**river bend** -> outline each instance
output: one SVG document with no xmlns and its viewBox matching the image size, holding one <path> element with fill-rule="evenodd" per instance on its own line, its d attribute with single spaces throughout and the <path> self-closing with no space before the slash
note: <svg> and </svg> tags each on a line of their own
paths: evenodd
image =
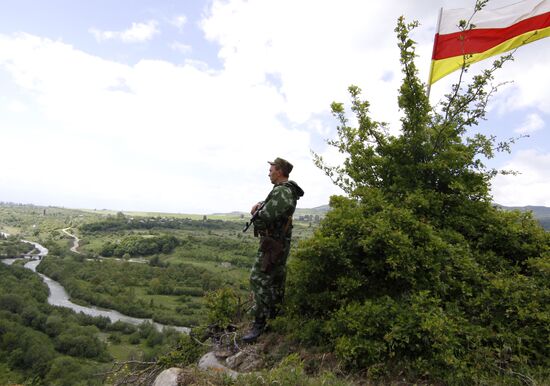
<svg viewBox="0 0 550 386">
<path fill-rule="evenodd" d="M 115 310 L 110 310 L 92 306 L 81 306 L 70 301 L 69 295 L 61 284 L 46 276 L 36 271 L 36 267 L 40 264 L 42 258 L 48 254 L 48 249 L 37 243 L 25 240 L 20 240 L 32 244 L 39 251 L 38 254 L 33 255 L 31 260 L 24 265 L 24 267 L 31 270 L 39 275 L 47 285 L 49 289 L 48 303 L 55 306 L 70 308 L 76 312 L 81 312 L 88 315 L 94 316 L 101 316 L 109 318 L 112 322 L 121 321 L 135 325 L 139 325 L 145 322 L 150 322 L 159 330 L 169 327 L 183 333 L 189 333 L 190 328 L 177 326 L 168 326 L 155 322 L 151 319 L 137 318 L 125 315 Z M 16 259 L 4 259 L 3 262 L 9 265 L 13 263 Z"/>
</svg>

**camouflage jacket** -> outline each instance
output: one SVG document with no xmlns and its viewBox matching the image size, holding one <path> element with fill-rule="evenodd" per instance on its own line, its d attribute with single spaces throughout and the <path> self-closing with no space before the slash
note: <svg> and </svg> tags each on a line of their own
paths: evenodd
<svg viewBox="0 0 550 386">
<path fill-rule="evenodd" d="M 268 230 L 270 234 L 280 237 L 287 236 L 281 234 L 288 220 L 294 213 L 298 199 L 304 195 L 304 192 L 295 181 L 287 181 L 275 185 L 265 200 L 265 204 L 258 214 L 258 217 L 254 224 L 256 231 L 262 232 Z"/>
</svg>

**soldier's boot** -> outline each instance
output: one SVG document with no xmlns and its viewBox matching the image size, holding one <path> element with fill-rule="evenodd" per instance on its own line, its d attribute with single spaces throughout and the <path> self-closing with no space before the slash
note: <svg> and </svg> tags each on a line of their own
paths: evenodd
<svg viewBox="0 0 550 386">
<path fill-rule="evenodd" d="M 255 341 L 263 332 L 265 328 L 266 323 L 265 319 L 256 319 L 252 327 L 249 332 L 245 335 L 243 336 L 242 340 L 246 343 L 251 343 Z"/>
</svg>

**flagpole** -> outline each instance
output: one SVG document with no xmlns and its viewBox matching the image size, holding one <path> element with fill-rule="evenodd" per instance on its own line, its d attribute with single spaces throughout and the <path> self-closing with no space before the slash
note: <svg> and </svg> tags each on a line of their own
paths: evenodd
<svg viewBox="0 0 550 386">
<path fill-rule="evenodd" d="M 427 85 L 427 96 L 428 100 L 429 100 L 431 88 L 431 81 L 433 70 L 434 62 L 433 58 L 435 53 L 437 44 L 437 40 L 439 35 L 441 20 L 443 8 L 441 7 L 439 11 L 438 19 L 437 23 L 436 32 L 434 38 L 434 42 L 431 61 L 430 68 Z"/>
</svg>

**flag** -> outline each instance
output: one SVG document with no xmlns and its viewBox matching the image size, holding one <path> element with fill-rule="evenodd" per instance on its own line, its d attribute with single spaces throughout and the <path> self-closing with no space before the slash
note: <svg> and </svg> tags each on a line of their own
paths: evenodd
<svg viewBox="0 0 550 386">
<path fill-rule="evenodd" d="M 456 70 L 461 68 L 465 62 L 469 64 L 483 60 L 492 56 L 501 54 L 531 42 L 550 36 L 550 0 L 525 0 L 497 9 L 482 9 L 476 13 L 471 9 L 463 9 L 441 10 L 438 25 L 438 29 L 435 36 L 429 80 L 428 84 L 432 84 L 443 77 Z M 474 27 L 465 31 L 461 31 L 458 25 L 461 20 L 469 20 Z"/>
</svg>

